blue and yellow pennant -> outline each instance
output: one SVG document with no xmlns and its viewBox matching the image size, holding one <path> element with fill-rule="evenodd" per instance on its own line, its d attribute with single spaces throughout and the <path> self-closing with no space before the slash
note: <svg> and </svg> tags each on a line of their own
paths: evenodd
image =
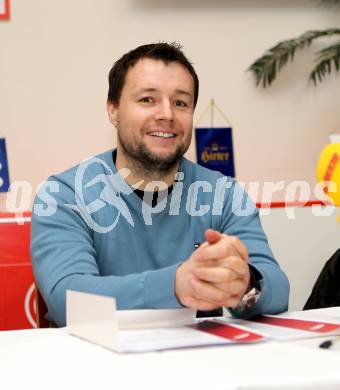
<svg viewBox="0 0 340 390">
<path fill-rule="evenodd" d="M 196 139 L 197 163 L 207 168 L 218 171 L 227 176 L 235 177 L 235 172 L 233 148 L 232 137 L 232 127 L 226 127 L 224 128 L 221 127 L 217 128 L 195 128 Z"/>
<path fill-rule="evenodd" d="M 235 177 L 235 172 L 234 157 L 232 137 L 232 128 L 229 121 L 225 115 L 215 103 L 214 99 L 211 99 L 210 103 L 200 118 L 197 123 L 204 117 L 210 108 L 210 119 L 211 127 L 196 127 L 195 131 L 196 137 L 196 143 L 197 163 L 209 169 L 218 171 L 227 176 Z M 229 127 L 214 127 L 214 110 L 216 109 L 224 120 L 228 123 Z"/>
</svg>

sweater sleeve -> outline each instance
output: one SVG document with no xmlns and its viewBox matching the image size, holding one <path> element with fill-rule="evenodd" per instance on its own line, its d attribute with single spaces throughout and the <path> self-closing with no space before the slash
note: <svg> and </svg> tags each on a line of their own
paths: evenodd
<svg viewBox="0 0 340 390">
<path fill-rule="evenodd" d="M 96 259 L 96 251 L 93 240 L 93 232 L 78 212 L 67 206 L 74 203 L 74 189 L 64 181 L 53 178 L 47 183 L 53 182 L 58 190 L 54 193 L 45 191 L 38 194 L 35 200 L 32 216 L 31 239 L 31 257 L 36 282 L 48 306 L 48 318 L 59 326 L 64 326 L 66 322 L 66 290 L 69 289 L 114 297 L 116 297 L 118 309 L 157 308 L 181 308 L 174 294 L 175 275 L 178 264 L 173 265 L 165 268 L 122 276 L 115 275 L 101 276 Z"/>
<path fill-rule="evenodd" d="M 244 190 L 234 181 L 225 203 L 219 228 L 222 233 L 236 236 L 243 241 L 248 250 L 250 264 L 263 276 L 260 280 L 261 296 L 257 303 L 249 309 L 244 311 L 229 310 L 233 316 L 246 319 L 257 315 L 278 313 L 288 309 L 289 285 L 288 279 L 275 259 L 268 243 L 267 239 L 260 222 L 258 210 L 253 202 Z"/>
</svg>

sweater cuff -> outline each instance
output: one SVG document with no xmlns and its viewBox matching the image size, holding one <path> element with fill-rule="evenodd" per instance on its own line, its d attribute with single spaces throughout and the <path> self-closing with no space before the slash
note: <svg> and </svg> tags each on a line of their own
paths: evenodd
<svg viewBox="0 0 340 390">
<path fill-rule="evenodd" d="M 176 271 L 180 263 L 172 266 L 152 271 L 146 272 L 144 290 L 144 294 L 145 307 L 152 308 L 160 309 L 181 308 L 183 307 L 178 301 L 175 295 L 175 283 Z"/>
</svg>

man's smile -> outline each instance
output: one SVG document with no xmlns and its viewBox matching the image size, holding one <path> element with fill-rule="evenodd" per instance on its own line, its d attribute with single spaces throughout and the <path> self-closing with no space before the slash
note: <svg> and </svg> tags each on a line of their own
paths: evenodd
<svg viewBox="0 0 340 390">
<path fill-rule="evenodd" d="M 177 137 L 177 135 L 173 133 L 167 132 L 158 131 L 148 132 L 147 134 L 154 137 L 167 138 L 173 138 Z"/>
</svg>

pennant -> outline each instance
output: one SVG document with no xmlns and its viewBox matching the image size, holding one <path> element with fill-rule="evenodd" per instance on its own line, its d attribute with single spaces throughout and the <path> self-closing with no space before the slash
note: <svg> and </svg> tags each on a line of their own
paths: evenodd
<svg viewBox="0 0 340 390">
<path fill-rule="evenodd" d="M 227 176 L 235 177 L 234 157 L 232 139 L 232 127 L 228 127 L 224 128 L 195 128 L 196 140 L 197 163 L 209 169 L 218 171 Z"/>
<path fill-rule="evenodd" d="M 6 145 L 5 138 L 0 138 L 0 192 L 8 192 L 9 186 L 10 186 L 9 177 L 8 166 L 6 149 Z"/>
</svg>

